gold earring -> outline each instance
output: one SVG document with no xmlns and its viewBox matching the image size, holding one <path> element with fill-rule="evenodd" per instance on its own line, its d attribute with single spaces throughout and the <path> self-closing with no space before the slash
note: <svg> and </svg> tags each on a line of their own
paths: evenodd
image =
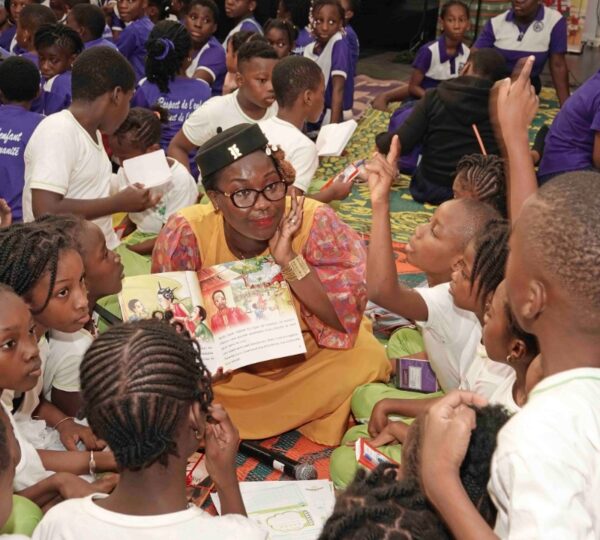
<svg viewBox="0 0 600 540">
<path fill-rule="evenodd" d="M 199 431 L 195 429 L 194 431 L 194 435 L 196 440 L 201 440 L 202 437 Z"/>
<path fill-rule="evenodd" d="M 512 354 L 508 354 L 510 355 L 507 355 L 506 361 L 508 364 L 512 363 L 513 359 Z"/>
</svg>

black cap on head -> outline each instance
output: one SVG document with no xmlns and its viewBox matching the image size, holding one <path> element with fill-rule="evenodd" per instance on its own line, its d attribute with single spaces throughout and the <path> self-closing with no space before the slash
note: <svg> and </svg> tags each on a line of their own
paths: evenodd
<svg viewBox="0 0 600 540">
<path fill-rule="evenodd" d="M 266 137 L 258 125 L 254 124 L 244 123 L 232 127 L 219 133 L 204 144 L 199 148 L 195 159 L 203 178 L 205 178 L 215 173 L 241 158 L 257 150 L 264 149 L 268 142 Z"/>
</svg>

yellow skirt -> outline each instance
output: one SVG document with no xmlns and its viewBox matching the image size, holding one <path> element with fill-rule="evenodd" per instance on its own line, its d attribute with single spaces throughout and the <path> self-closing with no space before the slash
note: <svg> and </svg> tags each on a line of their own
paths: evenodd
<svg viewBox="0 0 600 540">
<path fill-rule="evenodd" d="M 262 363 L 236 371 L 228 382 L 215 385 L 214 390 L 216 402 L 224 406 L 239 430 L 242 439 L 264 439 L 295 429 L 314 442 L 332 446 L 339 445 L 348 423 L 352 393 L 356 387 L 371 382 L 389 380 L 390 365 L 383 347 L 373 336 L 370 323 L 364 318 L 354 346 L 348 350 L 339 350 L 320 348 L 311 336 L 305 335 L 307 354 Z"/>
</svg>

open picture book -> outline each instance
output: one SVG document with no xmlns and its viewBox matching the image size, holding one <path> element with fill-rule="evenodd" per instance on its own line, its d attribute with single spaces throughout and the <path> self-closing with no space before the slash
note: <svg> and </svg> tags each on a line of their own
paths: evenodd
<svg viewBox="0 0 600 540">
<path fill-rule="evenodd" d="M 233 370 L 264 361 L 306 353 L 306 349 L 289 287 L 281 273 L 281 269 L 269 255 L 221 264 L 203 269 L 198 273 L 191 271 L 171 272 L 129 277 L 123 280 L 123 288 L 118 298 L 124 322 L 151 318 L 168 319 L 182 330 L 186 330 L 200 343 L 203 362 L 212 374 L 221 366 L 225 370 Z"/>
</svg>

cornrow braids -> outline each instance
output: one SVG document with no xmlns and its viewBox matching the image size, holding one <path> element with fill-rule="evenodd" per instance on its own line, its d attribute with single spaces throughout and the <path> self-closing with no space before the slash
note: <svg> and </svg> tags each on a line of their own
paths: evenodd
<svg viewBox="0 0 600 540">
<path fill-rule="evenodd" d="M 71 28 L 60 23 L 54 24 L 43 24 L 36 32 L 34 38 L 34 45 L 36 50 L 38 50 L 55 45 L 58 47 L 67 51 L 73 55 L 79 55 L 84 49 L 84 44 L 79 34 Z"/>
<path fill-rule="evenodd" d="M 157 461 L 167 467 L 169 455 L 177 456 L 176 437 L 182 421 L 191 403 L 198 401 L 204 414 L 208 413 L 213 398 L 210 374 L 202 362 L 198 343 L 184 334 L 180 334 L 167 322 L 156 320 L 143 320 L 112 327 L 95 340 L 84 356 L 80 368 L 81 389 L 84 405 L 84 412 L 94 433 L 106 441 L 113 452 L 119 468 L 135 471 L 148 467 Z"/>
<path fill-rule="evenodd" d="M 452 538 L 449 533 L 421 491 L 417 478 L 411 478 L 400 481 L 396 479 L 397 466 L 385 463 L 380 465 L 370 474 L 361 469 L 357 473 L 354 480 L 342 495 L 338 497 L 332 514 L 327 521 L 320 536 L 320 540 L 389 540 L 415 538 L 423 540 L 443 540 Z"/>
<path fill-rule="evenodd" d="M 458 162 L 456 174 L 465 190 L 471 191 L 475 194 L 477 199 L 489 204 L 498 210 L 502 216 L 507 217 L 507 202 L 506 183 L 503 159 L 498 156 L 494 155 L 471 154 L 465 156 Z"/>
<path fill-rule="evenodd" d="M 60 253 L 65 250 L 77 248 L 69 237 L 56 228 L 50 228 L 34 223 L 17 223 L 0 230 L 0 282 L 10 286 L 20 297 L 25 297 L 45 274 L 49 272 L 50 278 L 48 292 L 42 307 L 32 314 L 39 314 L 45 309 L 50 300 L 55 283 Z"/>
<path fill-rule="evenodd" d="M 294 25 L 289 21 L 283 19 L 273 18 L 269 18 L 265 23 L 263 27 L 263 31 L 265 35 L 272 29 L 280 30 L 286 34 L 287 34 L 290 45 L 293 45 L 298 35 L 298 31 Z"/>
<path fill-rule="evenodd" d="M 169 82 L 174 81 L 187 58 L 192 47 L 191 35 L 180 22 L 164 20 L 156 24 L 151 31 L 146 44 L 147 54 L 145 64 L 145 71 L 148 81 L 157 85 L 161 92 L 165 93 L 169 92 Z"/>
<path fill-rule="evenodd" d="M 131 108 L 128 115 L 124 121 L 114 134 L 121 145 L 126 136 L 134 147 L 144 151 L 152 145 L 160 143 L 162 124 L 168 123 L 168 113 L 157 105 L 149 109 L 138 107 Z"/>
<path fill-rule="evenodd" d="M 503 280 L 509 251 L 508 243 L 510 234 L 510 226 L 508 221 L 495 219 L 488 222 L 484 227 L 479 235 L 474 239 L 475 245 L 475 257 L 470 279 L 471 287 L 475 287 L 475 282 L 478 281 L 476 292 L 477 298 L 487 300 L 491 294 Z"/>
</svg>

